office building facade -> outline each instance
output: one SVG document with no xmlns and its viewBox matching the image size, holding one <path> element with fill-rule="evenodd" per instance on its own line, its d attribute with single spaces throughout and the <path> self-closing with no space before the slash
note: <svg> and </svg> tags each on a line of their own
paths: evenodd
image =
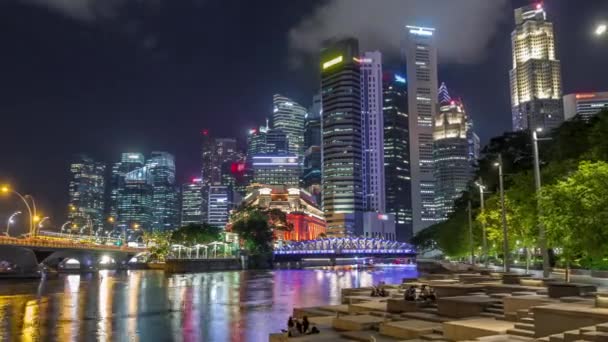
<svg viewBox="0 0 608 342">
<path fill-rule="evenodd" d="M 548 21 L 541 3 L 538 3 L 515 9 L 515 28 L 511 35 L 513 66 L 509 73 L 510 81 L 512 109 L 512 122 L 514 131 L 542 128 L 546 130 L 550 130 L 559 126 L 564 119 L 562 99 L 561 63 L 556 57 L 554 32 L 552 23 Z"/>
<path fill-rule="evenodd" d="M 433 118 L 437 111 L 438 86 L 437 81 L 437 54 L 436 43 L 434 38 L 435 32 L 433 28 L 407 26 L 403 46 L 405 54 L 408 94 L 409 135 L 412 213 L 413 230 L 414 234 L 435 223 L 437 218 L 435 199 L 435 184 L 433 158 Z"/>
<path fill-rule="evenodd" d="M 563 97 L 563 104 L 565 120 L 571 120 L 575 115 L 580 115 L 582 119 L 587 121 L 600 111 L 608 108 L 608 92 L 589 92 L 585 93 L 580 93 L 568 94 Z"/>
<path fill-rule="evenodd" d="M 410 167 L 409 128 L 407 82 L 402 74 L 386 71 L 383 74 L 383 108 L 384 130 L 384 152 L 385 186 L 386 213 L 394 215 L 396 240 L 401 241 L 409 241 L 412 236 L 412 197 Z"/>
<path fill-rule="evenodd" d="M 289 98 L 276 93 L 273 97 L 273 128 L 281 131 L 285 133 L 288 143 L 288 152 L 297 155 L 301 158 L 305 150 L 304 140 L 305 120 L 308 111 L 301 105 Z"/>
<path fill-rule="evenodd" d="M 200 225 L 205 221 L 203 218 L 203 212 L 202 207 L 204 202 L 202 197 L 203 183 L 201 178 L 194 178 L 191 182 L 183 184 L 181 187 L 181 213 L 180 226 L 185 226 L 192 224 Z"/>
<path fill-rule="evenodd" d="M 151 231 L 153 227 L 153 189 L 152 178 L 150 174 L 150 168 L 146 165 L 125 173 L 123 185 L 118 192 L 118 204 L 117 209 L 118 223 L 119 227 L 140 231 Z"/>
<path fill-rule="evenodd" d="M 209 225 L 223 229 L 225 228 L 229 218 L 229 213 L 232 208 L 232 191 L 228 186 L 222 185 L 214 185 L 209 188 L 208 208 L 207 213 L 208 213 L 207 222 Z"/>
<path fill-rule="evenodd" d="M 361 124 L 361 98 L 360 65 L 355 59 L 359 58 L 358 41 L 352 37 L 332 42 L 321 51 L 322 133 L 322 169 L 323 209 L 327 223 L 327 235 L 332 236 L 341 236 L 354 234 L 362 224 L 363 198 L 363 184 Z"/>
<path fill-rule="evenodd" d="M 154 151 L 146 162 L 149 172 L 153 189 L 152 199 L 153 215 L 153 220 L 152 229 L 156 231 L 170 231 L 178 228 L 179 222 L 179 196 L 175 179 L 176 168 L 174 156 L 169 153 Z"/>
<path fill-rule="evenodd" d="M 252 157 L 253 181 L 254 183 L 267 185 L 282 185 L 295 187 L 299 187 L 299 181 L 301 168 L 296 154 L 279 154 L 275 155 L 269 154 L 263 154 L 261 155 L 256 155 Z"/>
<path fill-rule="evenodd" d="M 363 151 L 362 157 L 364 205 L 365 211 L 370 211 L 378 213 L 385 213 L 385 185 L 384 162 L 384 134 L 382 68 L 382 56 L 380 52 L 364 52 L 358 60 L 360 65 L 361 93 L 361 124 Z"/>
<path fill-rule="evenodd" d="M 92 231 L 97 231 L 103 228 L 104 220 L 105 172 L 106 168 L 104 164 L 96 161 L 84 154 L 75 155 L 70 165 L 69 200 L 68 220 L 71 222 L 74 232 L 85 232 L 89 232 L 80 228 L 89 227 Z"/>
<path fill-rule="evenodd" d="M 454 203 L 466 189 L 472 175 L 472 167 L 469 155 L 468 126 L 468 119 L 462 102 L 450 97 L 446 87 L 443 83 L 439 91 L 440 95 L 439 111 L 434 120 L 434 148 L 433 152 L 436 184 L 435 194 L 437 209 L 437 220 L 445 220 L 453 211 Z"/>
</svg>

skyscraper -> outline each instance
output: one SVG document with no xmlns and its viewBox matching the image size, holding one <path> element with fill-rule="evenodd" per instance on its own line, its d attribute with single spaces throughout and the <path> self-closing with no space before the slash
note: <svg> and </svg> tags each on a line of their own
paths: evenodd
<svg viewBox="0 0 608 342">
<path fill-rule="evenodd" d="M 412 236 L 412 213 L 409 136 L 408 99 L 406 78 L 400 74 L 386 71 L 383 76 L 383 102 L 384 130 L 384 155 L 386 212 L 395 216 L 396 235 L 397 241 L 408 241 Z"/>
<path fill-rule="evenodd" d="M 269 129 L 267 125 L 265 126 L 261 126 L 257 129 L 251 129 L 248 134 L 247 141 L 247 157 L 249 158 L 254 155 L 267 152 L 266 149 L 266 133 Z"/>
<path fill-rule="evenodd" d="M 469 145 L 467 133 L 468 125 L 468 119 L 461 101 L 455 100 L 450 97 L 446 86 L 442 83 L 440 90 L 440 107 L 434 121 L 434 152 L 433 150 L 436 184 L 435 194 L 437 207 L 437 220 L 444 220 L 453 210 L 454 203 L 466 189 L 472 175 L 472 167 L 469 155 Z"/>
<path fill-rule="evenodd" d="M 437 52 L 434 37 L 434 29 L 430 28 L 411 26 L 407 26 L 404 42 L 404 48 L 408 80 L 408 100 L 410 155 L 410 163 L 411 177 L 413 229 L 414 234 L 436 222 L 435 185 L 433 158 L 433 117 L 437 112 Z"/>
<path fill-rule="evenodd" d="M 179 200 L 175 182 L 175 161 L 173 155 L 166 152 L 162 152 L 154 151 L 146 163 L 150 176 L 153 189 L 152 200 L 152 212 L 153 220 L 152 229 L 158 231 L 169 231 L 178 228 L 179 220 Z"/>
<path fill-rule="evenodd" d="M 361 92 L 360 67 L 355 58 L 359 58 L 358 41 L 353 38 L 348 38 L 333 42 L 321 51 L 322 130 L 322 148 L 323 168 L 322 172 L 323 190 L 323 208 L 327 224 L 327 234 L 331 236 L 338 236 L 352 234 L 362 225 L 362 214 L 363 208 L 361 117 Z"/>
<path fill-rule="evenodd" d="M 103 227 L 104 219 L 105 165 L 98 162 L 83 154 L 74 157 L 70 165 L 69 200 L 69 205 L 68 218 L 74 228 L 82 228 L 86 227 L 96 231 Z M 88 234 L 88 231 L 82 229 L 82 232 Z"/>
<path fill-rule="evenodd" d="M 564 114 L 565 120 L 569 120 L 577 115 L 581 115 L 582 119 L 588 121 L 601 110 L 608 109 L 608 92 L 588 92 L 584 93 L 568 94 L 563 97 L 564 109 Z"/>
<path fill-rule="evenodd" d="M 254 183 L 269 185 L 283 185 L 293 187 L 298 187 L 301 170 L 300 164 L 296 155 L 294 154 L 279 154 L 275 155 L 271 154 L 262 154 L 253 156 L 252 161 L 252 165 L 254 177 L 253 179 Z"/>
<path fill-rule="evenodd" d="M 362 166 L 363 170 L 363 179 L 364 207 L 366 211 L 385 213 L 385 184 L 384 161 L 384 132 L 382 78 L 382 56 L 379 51 L 365 52 L 358 60 L 361 70 L 361 126 L 363 150 Z"/>
<path fill-rule="evenodd" d="M 232 208 L 231 191 L 228 186 L 222 185 L 214 185 L 209 188 L 208 209 L 208 213 L 207 224 L 224 229 L 228 222 L 229 212 Z"/>
<path fill-rule="evenodd" d="M 112 168 L 111 180 L 110 182 L 111 188 L 109 210 L 109 215 L 116 220 L 118 217 L 118 199 L 120 190 L 124 187 L 125 176 L 129 172 L 144 166 L 145 159 L 142 153 L 123 153 L 121 156 L 121 161 L 114 164 Z"/>
<path fill-rule="evenodd" d="M 125 173 L 123 185 L 118 192 L 118 204 L 117 208 L 118 224 L 124 228 L 136 230 L 151 231 L 153 227 L 153 189 L 152 178 L 150 174 L 150 168 L 146 165 Z"/>
<path fill-rule="evenodd" d="M 290 141 L 287 134 L 281 129 L 274 128 L 266 130 L 266 140 L 263 154 L 264 153 L 279 154 L 289 154 L 291 149 Z M 303 131 L 301 137 L 303 141 Z M 299 155 L 296 153 L 292 153 L 290 154 Z"/>
<path fill-rule="evenodd" d="M 281 130 L 285 133 L 288 141 L 289 149 L 288 153 L 296 154 L 300 159 L 305 152 L 304 141 L 304 137 L 305 119 L 307 114 L 307 110 L 296 102 L 291 99 L 276 93 L 273 97 L 273 103 L 274 107 L 273 112 L 273 128 Z"/>
<path fill-rule="evenodd" d="M 190 183 L 183 184 L 181 188 L 181 217 L 180 226 L 186 226 L 190 224 L 200 224 L 204 223 L 202 205 L 203 207 L 202 190 L 202 179 L 198 178 L 194 178 Z"/>
<path fill-rule="evenodd" d="M 560 62 L 556 57 L 555 48 L 555 40 L 552 23 L 547 21 L 546 14 L 541 3 L 538 3 L 515 9 L 515 28 L 511 35 L 513 59 L 513 67 L 509 72 L 511 88 L 512 116 L 513 131 L 542 128 L 549 130 L 559 126 L 564 119 L 562 103 L 562 92 Z"/>
</svg>

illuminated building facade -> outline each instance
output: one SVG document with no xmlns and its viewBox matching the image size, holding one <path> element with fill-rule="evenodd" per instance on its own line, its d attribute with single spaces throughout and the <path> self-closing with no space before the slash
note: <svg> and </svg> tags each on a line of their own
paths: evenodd
<svg viewBox="0 0 608 342">
<path fill-rule="evenodd" d="M 370 212 L 365 212 L 363 215 L 363 230 L 361 236 L 367 238 L 375 238 L 393 241 L 397 240 L 396 239 L 396 230 L 395 218 L 393 214 L 386 214 Z"/>
<path fill-rule="evenodd" d="M 142 166 L 126 173 L 124 177 L 123 185 L 118 192 L 118 207 L 117 205 L 118 226 L 129 229 L 147 231 L 151 231 L 153 227 L 153 184 L 149 166 Z"/>
<path fill-rule="evenodd" d="M 124 188 L 124 181 L 127 173 L 136 169 L 144 166 L 145 159 L 142 153 L 122 153 L 120 162 L 113 164 L 110 183 L 111 188 L 109 216 L 115 219 L 118 217 L 118 200 L 120 189 Z"/>
<path fill-rule="evenodd" d="M 305 120 L 308 111 L 301 105 L 289 98 L 276 93 L 273 97 L 273 103 L 274 107 L 273 112 L 273 128 L 283 131 L 285 133 L 288 143 L 288 152 L 291 154 L 296 154 L 300 159 L 303 155 L 305 150 L 304 142 Z"/>
<path fill-rule="evenodd" d="M 562 86 L 560 66 L 560 61 L 556 58 L 554 33 L 552 23 L 547 20 L 542 4 L 538 3 L 515 9 L 515 30 L 511 33 L 513 61 L 513 67 L 509 72 L 511 89 L 512 115 L 513 131 L 541 128 L 549 130 L 559 126 L 564 118 L 562 103 Z"/>
<path fill-rule="evenodd" d="M 166 152 L 160 152 L 156 151 L 151 153 L 151 156 L 146 163 L 149 169 L 153 192 L 152 196 L 153 218 L 152 229 L 156 231 L 169 231 L 178 228 L 179 220 L 179 197 L 175 182 L 175 161 L 174 156 Z"/>
<path fill-rule="evenodd" d="M 379 51 L 366 52 L 357 60 L 360 64 L 361 94 L 361 126 L 363 150 L 362 158 L 363 180 L 363 203 L 365 211 L 380 213 L 385 213 L 385 185 L 384 162 L 384 134 L 382 72 L 382 56 Z"/>
<path fill-rule="evenodd" d="M 409 134 L 408 99 L 406 78 L 398 73 L 385 71 L 383 75 L 383 106 L 384 128 L 384 160 L 386 213 L 394 215 L 396 239 L 400 241 L 409 241 L 412 236 L 412 213 L 410 163 Z"/>
<path fill-rule="evenodd" d="M 181 188 L 181 215 L 180 226 L 185 226 L 191 224 L 201 224 L 204 222 L 203 217 L 203 212 L 202 208 L 203 204 L 202 191 L 203 184 L 201 178 L 195 178 L 189 183 L 183 184 Z"/>
<path fill-rule="evenodd" d="M 72 228 L 84 227 L 91 222 L 95 231 L 103 227 L 104 219 L 105 168 L 105 164 L 94 161 L 91 157 L 81 154 L 74 157 L 70 165 L 69 200 L 68 220 L 72 222 Z"/>
<path fill-rule="evenodd" d="M 299 185 L 300 172 L 301 168 L 296 155 L 282 154 L 275 155 L 267 154 L 263 154 L 261 155 L 256 155 L 252 157 L 253 180 L 254 183 L 271 185 L 281 185 L 298 187 Z"/>
<path fill-rule="evenodd" d="M 437 208 L 437 220 L 445 220 L 449 214 L 453 212 L 454 201 L 458 199 L 465 190 L 472 175 L 472 166 L 469 157 L 469 144 L 467 135 L 468 127 L 468 119 L 462 102 L 450 98 L 446 85 L 442 84 L 440 91 L 440 107 L 434 121 L 434 152 L 433 150 L 436 185 L 435 192 Z"/>
<path fill-rule="evenodd" d="M 355 59 L 359 58 L 358 40 L 352 38 L 346 38 L 332 43 L 321 51 L 322 132 L 322 180 L 323 208 L 327 225 L 327 235 L 332 236 L 341 236 L 353 234 L 362 223 L 363 197 L 362 142 L 361 121 L 361 80 L 360 65 Z"/>
<path fill-rule="evenodd" d="M 580 115 L 582 119 L 587 121 L 600 111 L 604 109 L 608 109 L 608 92 L 590 92 L 588 93 L 578 93 L 565 95 L 563 98 L 564 114 L 566 120 L 571 120 L 575 115 Z"/>
<path fill-rule="evenodd" d="M 321 202 L 321 168 L 322 170 L 321 161 L 321 147 L 313 145 L 306 150 L 304 157 L 304 161 L 302 178 L 303 188 L 314 196 L 314 197 L 319 205 Z"/>
<path fill-rule="evenodd" d="M 229 216 L 229 212 L 232 208 L 232 191 L 228 186 L 222 185 L 214 185 L 209 187 L 208 208 L 207 212 L 208 214 L 207 223 L 212 226 L 225 229 Z"/>
<path fill-rule="evenodd" d="M 407 70 L 409 130 L 409 135 L 412 213 L 413 230 L 414 234 L 435 223 L 437 219 L 435 199 L 435 183 L 433 159 L 433 118 L 437 111 L 438 86 L 437 81 L 437 51 L 433 28 L 407 26 L 403 44 Z"/>
<path fill-rule="evenodd" d="M 304 190 L 282 186 L 268 186 L 262 185 L 252 189 L 250 193 L 244 198 L 243 205 L 250 207 L 255 207 L 265 209 L 279 209 L 287 214 L 287 220 L 293 227 L 293 231 L 275 231 L 275 235 L 278 240 L 287 240 L 298 241 L 315 239 L 322 233 L 326 233 L 326 224 L 323 218 L 323 211 L 318 207 L 310 194 Z"/>
</svg>

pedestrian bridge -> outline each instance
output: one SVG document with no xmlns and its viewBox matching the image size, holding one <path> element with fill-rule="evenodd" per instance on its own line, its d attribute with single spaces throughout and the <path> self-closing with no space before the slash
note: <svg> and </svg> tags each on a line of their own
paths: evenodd
<svg viewBox="0 0 608 342">
<path fill-rule="evenodd" d="M 343 238 L 328 238 L 306 241 L 292 242 L 275 249 L 274 254 L 274 258 L 276 262 L 289 261 L 298 261 L 304 259 L 312 259 L 327 258 L 331 259 L 342 258 L 415 258 L 416 254 L 415 248 L 410 244 L 401 242 L 372 238 L 345 237 Z"/>
</svg>

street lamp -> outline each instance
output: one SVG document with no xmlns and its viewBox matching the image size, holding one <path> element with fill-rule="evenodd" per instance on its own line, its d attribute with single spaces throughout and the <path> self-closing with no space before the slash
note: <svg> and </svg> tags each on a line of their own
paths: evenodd
<svg viewBox="0 0 608 342">
<path fill-rule="evenodd" d="M 21 211 L 17 211 L 10 215 L 7 221 L 7 226 L 5 234 L 6 236 L 10 237 L 9 231 L 10 229 L 10 225 L 14 223 L 14 217 L 23 213 Z"/>
<path fill-rule="evenodd" d="M 16 191 L 11 189 L 8 185 L 4 185 L 0 187 L 0 192 L 4 194 L 12 193 L 18 196 L 23 202 L 25 204 L 28 211 L 29 216 L 30 220 L 30 225 L 29 230 L 30 234 L 33 232 L 34 228 L 34 214 L 32 213 L 32 209 L 27 201 L 25 196 Z M 28 196 L 30 195 L 25 195 Z"/>
<path fill-rule="evenodd" d="M 540 204 L 541 178 L 540 169 L 539 154 L 538 141 L 551 140 L 550 138 L 538 138 L 537 133 L 542 132 L 542 128 L 538 128 L 532 132 L 532 137 L 534 160 L 534 170 L 535 186 L 537 201 L 537 213 L 540 218 L 542 211 Z M 539 231 L 539 242 L 543 263 L 543 277 L 546 278 L 550 276 L 550 268 L 549 259 L 544 226 L 537 217 L 537 223 Z"/>
<path fill-rule="evenodd" d="M 34 222 L 36 222 L 40 220 L 39 216 L 37 214 L 37 210 L 35 202 L 33 196 L 29 195 L 25 195 L 24 197 L 25 199 L 29 199 L 31 202 L 32 210 L 34 217 Z M 35 230 L 31 232 L 31 235 L 36 235 L 36 227 L 33 223 L 31 227 Z"/>
<path fill-rule="evenodd" d="M 70 224 L 72 223 L 72 222 L 68 220 L 69 221 L 67 221 L 62 225 L 60 230 L 61 234 L 65 234 L 66 227 Z"/>
<path fill-rule="evenodd" d="M 486 229 L 485 225 L 482 221 L 481 223 L 482 229 L 482 244 L 484 259 L 484 263 L 485 267 L 488 267 L 488 257 L 487 242 Z M 485 208 L 484 197 L 484 191 L 486 187 L 483 183 L 482 179 L 480 177 L 479 181 L 476 181 L 475 184 L 478 187 L 480 196 L 480 204 L 481 212 L 483 213 Z"/>
<path fill-rule="evenodd" d="M 504 253 L 503 262 L 503 268 L 504 272 L 510 272 L 509 259 L 509 253 L 508 234 L 507 225 L 505 204 L 504 187 L 504 180 L 503 167 L 502 156 L 500 153 L 498 156 L 498 161 L 493 165 L 498 167 L 499 175 L 499 185 L 501 208 L 502 225 L 503 233 L 503 255 Z"/>
<path fill-rule="evenodd" d="M 43 228 L 43 224 L 50 219 L 49 217 L 45 217 L 41 219 L 38 225 L 38 230 L 41 230 Z"/>
</svg>

